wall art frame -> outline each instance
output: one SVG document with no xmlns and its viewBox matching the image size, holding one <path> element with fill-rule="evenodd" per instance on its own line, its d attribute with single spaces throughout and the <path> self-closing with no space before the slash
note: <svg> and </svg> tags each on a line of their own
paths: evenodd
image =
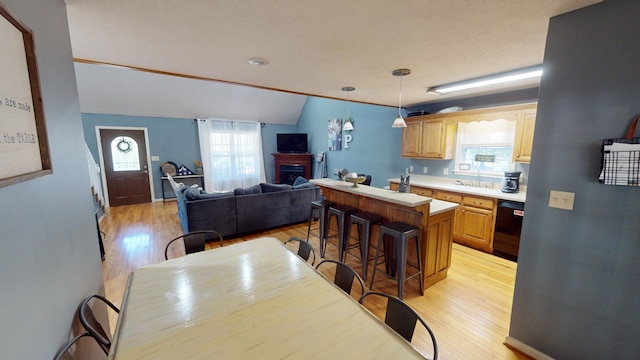
<svg viewBox="0 0 640 360">
<path fill-rule="evenodd" d="M 0 4 L 0 36 L 3 40 L 3 55 L 0 59 L 0 188 L 47 175 L 52 174 L 52 170 L 38 70 L 33 32 Z"/>
<path fill-rule="evenodd" d="M 342 119 L 332 119 L 328 121 L 328 150 L 336 150 L 340 151 L 342 148 Z"/>
</svg>

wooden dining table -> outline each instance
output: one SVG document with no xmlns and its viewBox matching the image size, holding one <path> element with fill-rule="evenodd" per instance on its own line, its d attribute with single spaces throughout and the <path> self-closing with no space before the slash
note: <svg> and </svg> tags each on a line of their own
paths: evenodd
<svg viewBox="0 0 640 360">
<path fill-rule="evenodd" d="M 283 245 L 279 239 L 265 237 L 193 254 L 137 269 L 130 276 L 109 355 L 109 359 L 305 359 L 424 359 L 422 355 L 408 342 Z"/>
</svg>

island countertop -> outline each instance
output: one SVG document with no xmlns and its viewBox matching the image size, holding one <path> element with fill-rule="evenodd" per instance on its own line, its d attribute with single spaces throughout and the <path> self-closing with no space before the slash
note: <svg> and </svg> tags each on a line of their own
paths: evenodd
<svg viewBox="0 0 640 360">
<path fill-rule="evenodd" d="M 349 182 L 336 180 L 334 179 L 323 178 L 321 179 L 313 179 L 309 180 L 311 183 L 333 189 L 342 191 L 349 192 L 355 195 L 360 195 L 383 201 L 409 207 L 416 207 L 433 201 L 430 197 L 426 197 L 411 193 L 399 193 L 399 192 L 386 189 L 363 185 L 359 185 L 353 188 L 353 184 Z"/>
</svg>

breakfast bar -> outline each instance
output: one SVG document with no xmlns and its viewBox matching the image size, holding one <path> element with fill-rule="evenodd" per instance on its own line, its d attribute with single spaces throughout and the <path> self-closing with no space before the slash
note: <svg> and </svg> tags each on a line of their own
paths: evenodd
<svg viewBox="0 0 640 360">
<path fill-rule="evenodd" d="M 361 211 L 371 212 L 382 216 L 385 222 L 398 221 L 419 227 L 421 231 L 421 246 L 422 270 L 425 289 L 446 278 L 451 261 L 451 254 L 454 219 L 454 214 L 458 204 L 434 199 L 411 193 L 402 193 L 395 191 L 363 185 L 354 187 L 352 183 L 338 180 L 324 178 L 310 180 L 310 182 L 319 186 L 325 199 L 335 202 L 340 205 L 346 205 L 354 207 Z M 414 262 L 417 257 L 416 249 L 410 246 L 408 258 Z M 372 232 L 372 239 L 377 239 L 378 231 L 375 227 Z M 378 240 L 371 240 L 372 247 L 376 245 Z"/>
</svg>

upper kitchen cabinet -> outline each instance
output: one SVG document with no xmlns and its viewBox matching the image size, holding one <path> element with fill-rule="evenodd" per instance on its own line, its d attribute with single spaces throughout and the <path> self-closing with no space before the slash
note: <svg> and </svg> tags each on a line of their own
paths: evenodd
<svg viewBox="0 0 640 360">
<path fill-rule="evenodd" d="M 414 119 L 406 119 L 406 128 L 403 128 L 402 141 L 402 157 L 420 157 L 422 140 L 422 122 Z"/>
<path fill-rule="evenodd" d="M 533 141 L 536 116 L 536 108 L 521 111 L 520 117 L 516 125 L 516 130 L 513 153 L 513 162 L 529 163 L 531 161 L 531 157 Z"/>
<path fill-rule="evenodd" d="M 454 146 L 456 127 L 454 123 L 450 123 L 441 115 L 424 115 L 406 119 L 407 127 L 403 129 L 402 157 L 432 159 L 452 159 L 454 154 Z"/>
<path fill-rule="evenodd" d="M 502 142 L 513 146 L 511 162 L 530 163 L 537 107 L 536 103 L 521 104 L 461 111 L 443 114 L 434 114 L 411 117 L 406 119 L 407 127 L 403 129 L 402 148 L 402 157 L 409 158 L 450 160 L 457 156 L 454 152 L 467 150 L 471 145 L 486 144 L 487 139 L 480 136 L 488 136 L 487 131 L 479 132 L 477 124 L 497 123 L 501 121 L 506 125 L 495 125 L 503 131 L 504 137 Z M 456 145 L 456 138 L 461 142 Z M 495 135 L 488 140 L 495 139 Z"/>
</svg>

